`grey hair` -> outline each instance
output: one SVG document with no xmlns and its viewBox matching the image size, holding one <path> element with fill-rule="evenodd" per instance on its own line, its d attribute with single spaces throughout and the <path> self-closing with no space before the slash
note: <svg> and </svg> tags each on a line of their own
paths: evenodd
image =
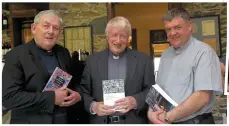
<svg viewBox="0 0 229 126">
<path fill-rule="evenodd" d="M 187 21 L 190 21 L 190 16 L 188 12 L 183 8 L 173 8 L 166 13 L 165 14 L 162 19 L 164 21 L 170 21 L 176 17 L 180 17 Z"/>
<path fill-rule="evenodd" d="M 120 16 L 118 16 L 114 18 L 109 21 L 106 27 L 105 32 L 106 36 L 108 36 L 108 31 L 109 33 L 110 28 L 118 28 L 127 29 L 130 37 L 132 33 L 130 32 L 132 32 L 131 27 L 131 25 L 127 18 Z"/>
<path fill-rule="evenodd" d="M 34 19 L 34 23 L 39 24 L 37 23 L 41 23 L 40 22 L 41 17 L 45 15 L 46 16 L 51 16 L 49 17 L 54 16 L 58 16 L 60 21 L 61 27 L 63 25 L 63 21 L 61 17 L 57 11 L 53 10 L 44 10 L 46 11 L 41 11 L 36 15 Z"/>
</svg>

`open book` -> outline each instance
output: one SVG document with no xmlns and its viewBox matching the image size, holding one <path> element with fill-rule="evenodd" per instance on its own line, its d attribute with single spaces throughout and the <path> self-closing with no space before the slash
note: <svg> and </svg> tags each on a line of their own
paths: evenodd
<svg viewBox="0 0 229 126">
<path fill-rule="evenodd" d="M 153 106 L 156 104 L 161 108 L 165 110 L 166 111 L 168 111 L 172 109 L 178 105 L 162 88 L 157 84 L 153 85 L 152 84 L 152 89 L 151 87 L 147 95 L 145 100 L 148 105 L 154 110 L 152 111 L 157 111 L 155 107 Z"/>
<path fill-rule="evenodd" d="M 104 105 L 114 106 L 112 105 L 114 105 L 116 100 L 118 100 L 122 98 L 125 98 L 124 81 L 124 79 L 115 79 L 113 80 L 104 80 L 102 81 L 103 91 L 103 95 Z M 122 111 L 118 109 L 118 107 L 113 110 L 120 111 Z"/>
<path fill-rule="evenodd" d="M 62 87 L 67 87 L 72 77 L 72 75 L 71 75 L 57 67 L 56 68 L 51 76 L 44 89 L 42 90 L 45 91 L 50 91 L 50 90 L 52 91 Z"/>
</svg>

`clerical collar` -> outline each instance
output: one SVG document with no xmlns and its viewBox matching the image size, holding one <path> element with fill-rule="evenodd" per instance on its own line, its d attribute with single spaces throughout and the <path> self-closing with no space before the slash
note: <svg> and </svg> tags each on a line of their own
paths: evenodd
<svg viewBox="0 0 229 126">
<path fill-rule="evenodd" d="M 109 56 L 116 60 L 119 59 L 124 56 L 124 55 L 127 50 L 125 49 L 123 52 L 118 55 L 114 55 L 109 49 Z"/>
<path fill-rule="evenodd" d="M 178 48 L 175 48 L 173 47 L 176 54 L 180 54 L 182 51 L 183 50 L 189 46 L 192 41 L 193 37 L 191 36 L 187 43 L 186 43 L 182 46 Z"/>
<path fill-rule="evenodd" d="M 38 50 L 39 51 L 42 53 L 46 55 L 50 55 L 50 56 L 54 55 L 54 52 L 51 50 L 48 51 L 42 48 L 35 42 L 36 47 Z"/>
<path fill-rule="evenodd" d="M 117 56 L 113 55 L 113 59 L 119 59 L 119 56 Z"/>
</svg>

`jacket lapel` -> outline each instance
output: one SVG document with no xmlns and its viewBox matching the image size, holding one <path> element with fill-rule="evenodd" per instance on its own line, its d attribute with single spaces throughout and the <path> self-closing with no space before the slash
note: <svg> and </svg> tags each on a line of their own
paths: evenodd
<svg viewBox="0 0 229 126">
<path fill-rule="evenodd" d="M 127 52 L 127 62 L 126 60 L 127 64 L 127 69 L 126 73 L 127 77 L 126 76 L 125 90 L 126 94 L 128 94 L 128 90 L 126 89 L 131 89 L 131 82 L 134 76 L 136 67 L 138 62 L 138 60 L 134 54 L 133 55 L 132 50 L 128 49 Z"/>
<path fill-rule="evenodd" d="M 104 50 L 106 51 L 103 51 L 97 62 L 98 62 L 99 67 L 99 71 L 101 79 L 102 80 L 107 80 L 108 78 L 108 49 Z"/>
<path fill-rule="evenodd" d="M 42 74 L 45 80 L 48 80 L 49 79 L 49 75 L 47 70 L 43 64 L 42 63 L 40 58 L 39 53 L 36 48 L 36 45 L 34 40 L 33 39 L 31 43 L 29 43 L 29 54 L 31 55 L 33 63 L 34 63 L 38 70 L 40 70 L 40 71 Z"/>
<path fill-rule="evenodd" d="M 64 60 L 63 52 L 59 51 L 57 47 L 55 45 L 53 49 L 53 50 L 55 53 L 60 66 L 60 67 L 62 70 L 67 72 L 66 63 Z"/>
</svg>

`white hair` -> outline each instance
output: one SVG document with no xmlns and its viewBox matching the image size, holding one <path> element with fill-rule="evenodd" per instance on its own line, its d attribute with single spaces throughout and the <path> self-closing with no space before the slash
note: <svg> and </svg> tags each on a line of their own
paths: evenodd
<svg viewBox="0 0 229 126">
<path fill-rule="evenodd" d="M 46 11 L 42 11 L 37 14 L 34 19 L 34 23 L 39 24 L 37 23 L 41 23 L 40 22 L 41 17 L 45 15 L 46 16 L 50 16 L 50 17 L 54 16 L 58 16 L 60 21 L 61 27 L 63 25 L 63 21 L 58 12 L 54 10 L 44 10 Z"/>
<path fill-rule="evenodd" d="M 110 31 L 110 28 L 118 28 L 127 29 L 128 31 L 129 36 L 131 36 L 132 32 L 131 25 L 127 18 L 120 16 L 118 16 L 114 18 L 109 21 L 106 27 L 105 32 L 106 36 L 108 36 L 108 32 Z"/>
</svg>

